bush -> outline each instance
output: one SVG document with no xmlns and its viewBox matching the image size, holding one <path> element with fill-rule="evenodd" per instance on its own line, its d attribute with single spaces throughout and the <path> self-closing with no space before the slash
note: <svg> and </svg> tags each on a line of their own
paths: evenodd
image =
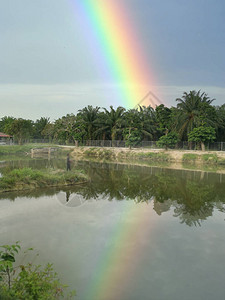
<svg viewBox="0 0 225 300">
<path fill-rule="evenodd" d="M 205 154 L 201 156 L 203 161 L 210 163 L 216 163 L 218 162 L 218 158 L 216 154 Z"/>
<path fill-rule="evenodd" d="M 178 138 L 178 134 L 173 132 L 171 132 L 166 135 L 160 137 L 158 143 L 157 141 L 157 146 L 164 148 L 167 150 L 169 148 L 174 148 L 177 143 L 179 139 Z"/>
<path fill-rule="evenodd" d="M 0 299 L 10 300 L 11 299 L 29 300 L 38 299 L 46 299 L 50 300 L 61 299 L 71 299 L 75 294 L 75 290 L 67 294 L 65 293 L 66 285 L 61 284 L 59 280 L 58 275 L 53 269 L 52 264 L 48 264 L 43 267 L 40 265 L 36 265 L 29 263 L 25 265 L 21 265 L 18 267 L 15 266 L 16 260 L 15 255 L 22 249 L 17 241 L 15 245 L 6 245 L 0 246 Z M 33 250 L 31 248 L 27 250 Z"/>
</svg>

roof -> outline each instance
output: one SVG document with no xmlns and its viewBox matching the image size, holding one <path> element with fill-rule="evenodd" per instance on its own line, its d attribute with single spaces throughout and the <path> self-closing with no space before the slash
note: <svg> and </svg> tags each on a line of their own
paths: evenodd
<svg viewBox="0 0 225 300">
<path fill-rule="evenodd" d="M 7 134 L 0 132 L 0 137 L 5 137 L 10 138 L 11 136 Z"/>
</svg>

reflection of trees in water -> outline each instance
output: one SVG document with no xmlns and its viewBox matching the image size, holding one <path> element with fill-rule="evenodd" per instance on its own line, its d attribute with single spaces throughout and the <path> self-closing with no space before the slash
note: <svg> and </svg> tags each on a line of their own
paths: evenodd
<svg viewBox="0 0 225 300">
<path fill-rule="evenodd" d="M 54 188 L 42 190 L 36 190 L 31 192 L 9 193 L 7 195 L 0 195 L 0 199 L 8 198 L 14 200 L 17 196 L 38 197 L 45 195 L 54 195 L 60 190 L 65 192 L 67 196 L 74 194 L 82 196 L 85 200 L 103 198 L 110 201 L 114 199 L 119 200 L 133 200 L 137 203 L 154 201 L 154 209 L 158 215 L 170 210 L 174 209 L 174 217 L 177 217 L 184 223 L 190 226 L 194 225 L 196 226 L 213 214 L 214 209 L 225 212 L 224 176 L 213 173 L 204 173 L 195 171 L 173 170 L 154 167 L 133 166 L 118 164 L 99 163 L 89 162 L 74 162 L 73 168 L 82 169 L 86 172 L 91 180 L 85 185 L 66 187 L 58 189 Z M 48 162 L 50 167 L 57 168 L 62 168 L 65 164 L 65 160 L 57 160 Z"/>
<path fill-rule="evenodd" d="M 92 194 L 89 189 L 89 193 L 83 191 L 87 188 L 93 190 L 95 199 L 101 196 L 110 200 L 115 199 L 120 200 L 127 199 L 131 199 L 137 202 L 144 202 L 148 203 L 151 199 L 154 199 L 154 210 L 160 215 L 164 212 L 174 209 L 174 216 L 180 218 L 181 222 L 190 226 L 194 225 L 196 226 L 213 214 L 214 208 L 224 213 L 225 196 L 222 182 L 218 180 L 218 174 L 186 171 L 155 168 L 131 167 L 118 165 L 100 164 L 94 164 L 89 170 L 89 175 L 92 179 L 91 184 L 85 187 L 81 194 L 85 194 L 85 199 L 91 199 Z"/>
</svg>

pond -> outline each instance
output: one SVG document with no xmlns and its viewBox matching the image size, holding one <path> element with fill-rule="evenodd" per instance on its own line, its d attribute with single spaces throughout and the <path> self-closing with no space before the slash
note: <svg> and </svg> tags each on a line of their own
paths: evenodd
<svg viewBox="0 0 225 300">
<path fill-rule="evenodd" d="M 225 299 L 225 234 L 225 175 L 207 172 L 180 170 L 158 167 L 135 166 L 123 164 L 76 161 L 72 167 L 85 170 L 92 179 L 88 184 L 69 188 L 58 189 L 54 188 L 36 191 L 27 191 L 16 193 L 0 194 L 0 244 L 9 244 L 19 240 L 24 248 L 33 247 L 39 252 L 38 262 L 52 262 L 63 281 L 68 284 L 77 291 L 76 300 L 134 300 L 138 299 L 147 300 L 151 299 L 156 300 Z M 11 168 L 22 164 L 28 166 L 40 168 L 46 165 L 53 167 L 63 166 L 64 161 L 56 160 L 28 160 L 24 162 L 16 161 L 7 162 L 2 168 Z"/>
</svg>

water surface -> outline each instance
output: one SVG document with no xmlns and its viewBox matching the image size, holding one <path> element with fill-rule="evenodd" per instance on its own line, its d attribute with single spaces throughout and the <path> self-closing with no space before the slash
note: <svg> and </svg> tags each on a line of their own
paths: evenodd
<svg viewBox="0 0 225 300">
<path fill-rule="evenodd" d="M 224 261 L 225 247 L 224 229 L 225 191 L 224 187 L 225 175 L 207 172 L 176 170 L 157 167 L 131 166 L 127 165 L 77 161 L 72 167 L 85 170 L 92 180 L 88 185 L 61 189 L 49 189 L 0 195 L 0 228 L 1 244 L 8 244 L 20 240 L 24 248 L 33 247 L 41 254 L 36 262 L 52 262 L 63 281 L 77 290 L 77 300 L 111 300 L 119 299 L 123 300 L 150 299 L 156 300 L 225 299 L 225 265 Z M 64 161 L 44 161 L 36 163 L 37 169 L 45 166 L 56 167 L 63 166 Z M 35 162 L 27 160 L 27 165 L 34 167 Z"/>
</svg>

